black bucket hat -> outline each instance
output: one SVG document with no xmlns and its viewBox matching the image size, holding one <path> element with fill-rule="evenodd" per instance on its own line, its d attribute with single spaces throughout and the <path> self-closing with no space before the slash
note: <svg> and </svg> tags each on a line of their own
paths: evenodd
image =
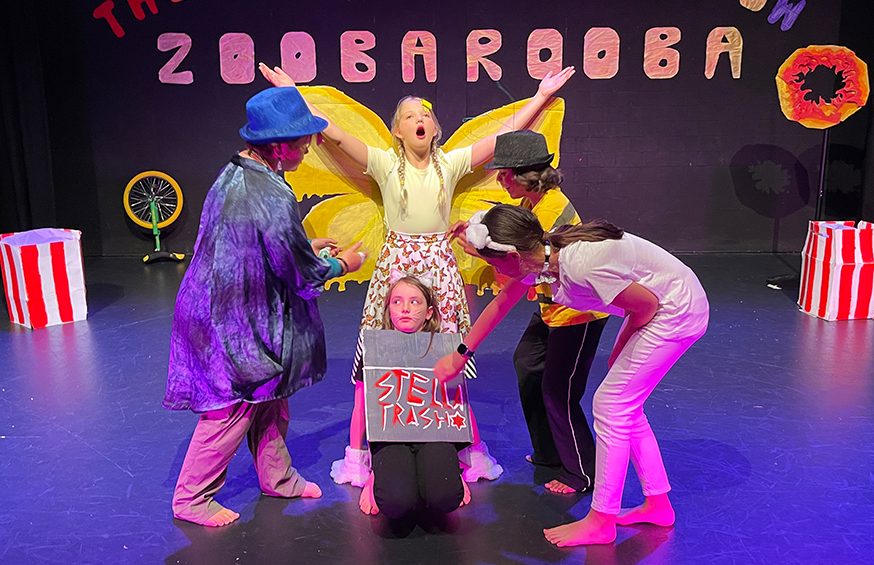
<svg viewBox="0 0 874 565">
<path fill-rule="evenodd" d="M 533 169 L 544 168 L 552 162 L 554 154 L 548 152 L 546 140 L 542 134 L 529 130 L 519 130 L 496 136 L 494 157 L 492 161 L 485 165 L 485 169 L 520 168 Z"/>
</svg>

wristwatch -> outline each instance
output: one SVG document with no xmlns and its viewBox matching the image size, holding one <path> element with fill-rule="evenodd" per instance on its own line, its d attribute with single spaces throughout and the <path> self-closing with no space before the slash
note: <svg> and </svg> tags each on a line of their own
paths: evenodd
<svg viewBox="0 0 874 565">
<path fill-rule="evenodd" d="M 464 343 L 460 343 L 457 348 L 457 352 L 464 357 L 469 358 L 467 359 L 474 357 L 475 351 L 468 348 Z"/>
</svg>

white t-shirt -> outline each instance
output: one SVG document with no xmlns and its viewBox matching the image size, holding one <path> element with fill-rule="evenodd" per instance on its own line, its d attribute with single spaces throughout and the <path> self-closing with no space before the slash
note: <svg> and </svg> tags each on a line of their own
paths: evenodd
<svg viewBox="0 0 874 565">
<path fill-rule="evenodd" d="M 554 286 L 554 301 L 579 310 L 596 310 L 623 316 L 624 310 L 609 304 L 634 281 L 650 290 L 659 300 L 659 309 L 646 327 L 665 338 L 690 336 L 702 333 L 707 326 L 709 307 L 705 292 L 693 271 L 678 259 L 654 243 L 626 232 L 621 239 L 596 242 L 576 242 L 559 251 L 560 278 Z"/>
<path fill-rule="evenodd" d="M 368 160 L 366 173 L 376 181 L 381 191 L 385 212 L 384 220 L 387 228 L 394 231 L 413 234 L 433 233 L 445 231 L 449 228 L 449 215 L 452 196 L 457 182 L 465 175 L 471 171 L 471 147 L 458 148 L 447 153 L 438 149 L 437 154 L 447 192 L 444 205 L 439 207 L 440 181 L 432 161 L 426 169 L 418 169 L 406 161 L 405 166 L 405 186 L 408 193 L 406 215 L 401 214 L 401 189 L 398 171 L 399 158 L 393 149 L 384 150 L 368 146 Z"/>
</svg>

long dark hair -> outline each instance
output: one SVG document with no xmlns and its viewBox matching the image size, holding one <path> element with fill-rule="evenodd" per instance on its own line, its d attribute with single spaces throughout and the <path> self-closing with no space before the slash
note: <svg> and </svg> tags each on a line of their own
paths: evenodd
<svg viewBox="0 0 874 565">
<path fill-rule="evenodd" d="M 596 242 L 611 239 L 621 239 L 624 233 L 622 229 L 604 220 L 596 220 L 576 225 L 563 225 L 549 233 L 545 233 L 536 217 L 530 210 L 517 206 L 499 204 L 490 209 L 481 221 L 489 229 L 489 235 L 494 242 L 514 246 L 521 253 L 531 252 L 548 242 L 554 249 L 560 249 L 578 241 Z M 505 252 L 485 248 L 477 250 L 479 254 L 485 257 L 503 257 Z"/>
</svg>

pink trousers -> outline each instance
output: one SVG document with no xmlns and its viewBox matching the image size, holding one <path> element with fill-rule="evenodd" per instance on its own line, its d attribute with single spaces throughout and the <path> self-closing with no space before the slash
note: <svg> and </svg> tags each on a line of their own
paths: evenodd
<svg viewBox="0 0 874 565">
<path fill-rule="evenodd" d="M 643 328 L 632 336 L 595 393 L 593 401 L 594 428 L 596 433 L 595 481 L 591 508 L 602 513 L 615 515 L 619 513 L 629 459 L 635 467 L 645 496 L 652 496 L 669 492 L 670 486 L 657 442 L 643 410 L 644 403 L 671 367 L 704 333 L 689 337 L 665 339 Z"/>
<path fill-rule="evenodd" d="M 221 509 L 213 498 L 225 483 L 228 465 L 245 437 L 247 438 L 261 490 L 268 496 L 295 497 L 302 495 L 306 482 L 291 465 L 291 458 L 285 442 L 289 420 L 288 399 L 280 399 L 261 403 L 242 402 L 201 415 L 190 442 L 173 495 L 172 507 L 174 516 L 180 519 L 202 523 Z"/>
</svg>

